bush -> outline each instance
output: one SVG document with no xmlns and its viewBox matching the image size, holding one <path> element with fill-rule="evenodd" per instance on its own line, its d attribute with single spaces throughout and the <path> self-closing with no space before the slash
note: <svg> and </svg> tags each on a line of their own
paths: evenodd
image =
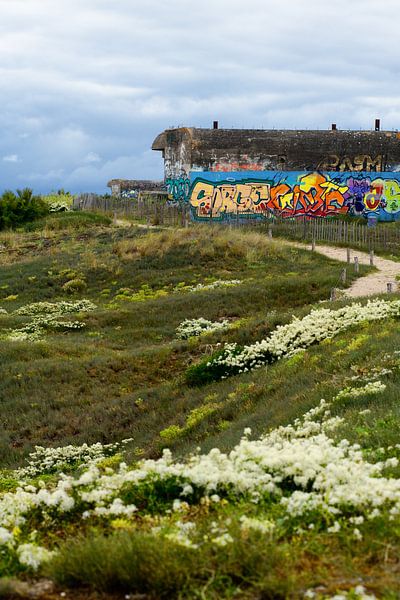
<svg viewBox="0 0 400 600">
<path fill-rule="evenodd" d="M 11 191 L 5 191 L 0 198 L 0 230 L 17 227 L 41 217 L 47 215 L 49 211 L 48 205 L 42 200 L 40 196 L 34 196 L 32 190 L 26 188 L 23 190 L 17 190 L 16 194 Z"/>
<path fill-rule="evenodd" d="M 192 365 L 186 370 L 185 379 L 186 384 L 191 387 L 200 386 L 223 379 L 226 374 L 227 369 L 226 365 L 222 365 L 215 361 L 221 357 L 225 357 L 226 353 L 225 349 L 222 349 L 205 358 L 199 363 Z M 230 370 L 230 375 L 235 375 L 242 372 L 242 367 L 238 366 L 237 367 L 233 366 Z M 236 353 L 239 355 L 243 348 L 237 344 Z"/>
<path fill-rule="evenodd" d="M 66 291 L 71 294 L 83 291 L 87 286 L 85 280 L 79 277 L 76 277 L 66 282 L 62 287 L 63 290 Z"/>
<path fill-rule="evenodd" d="M 117 592 L 136 594 L 148 594 L 150 598 L 183 599 L 203 598 L 216 599 L 237 597 L 275 599 L 292 597 L 293 577 L 282 574 L 284 567 L 288 572 L 288 565 L 292 566 L 294 561 L 283 544 L 279 545 L 251 531 L 245 537 L 238 532 L 234 542 L 222 547 L 211 541 L 196 549 L 184 547 L 172 539 L 140 531 L 122 531 L 109 536 L 97 534 L 66 541 L 59 552 L 45 568 L 45 574 L 62 586 L 74 587 L 83 586 L 103 592 Z M 251 595 L 245 593 L 245 589 L 254 591 Z"/>
<path fill-rule="evenodd" d="M 68 211 L 66 212 L 52 212 L 44 218 L 25 225 L 25 231 L 39 231 L 45 229 L 49 231 L 66 231 L 71 230 L 75 231 L 79 229 L 85 229 L 91 226 L 109 226 L 113 221 L 107 216 L 95 213 L 89 213 L 78 211 L 76 212 Z"/>
</svg>

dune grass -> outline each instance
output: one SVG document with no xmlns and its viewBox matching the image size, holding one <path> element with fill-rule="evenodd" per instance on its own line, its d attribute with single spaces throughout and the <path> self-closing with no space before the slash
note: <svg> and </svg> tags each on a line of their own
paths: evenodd
<svg viewBox="0 0 400 600">
<path fill-rule="evenodd" d="M 151 455 L 160 451 L 159 423 L 169 424 L 176 414 L 182 415 L 203 402 L 203 391 L 194 392 L 183 385 L 183 374 L 191 363 L 210 353 L 223 342 L 250 343 L 266 336 L 277 324 L 289 321 L 293 312 L 302 313 L 310 305 L 327 298 L 340 273 L 340 263 L 270 240 L 260 234 L 206 227 L 150 232 L 134 227 L 125 229 L 103 228 L 97 221 L 83 230 L 52 229 L 47 237 L 36 237 L 31 233 L 5 237 L 4 244 L 11 257 L 11 264 L 5 260 L 1 266 L 0 306 L 9 312 L 0 316 L 1 332 L 22 327 L 26 320 L 12 314 L 15 309 L 33 302 L 89 297 L 99 309 L 83 316 L 86 329 L 67 333 L 50 332 L 40 342 L 11 342 L 0 338 L 0 394 L 5 425 L 0 443 L 0 461 L 5 465 L 17 464 L 35 444 L 43 443 L 53 445 L 99 441 L 113 441 L 132 434 L 137 438 L 136 446 Z M 176 340 L 176 328 L 184 319 L 201 317 L 217 321 L 225 318 L 236 325 L 221 333 L 184 341 Z M 226 280 L 241 280 L 241 285 L 193 293 L 174 292 L 176 286 Z M 144 285 L 146 293 L 138 296 L 145 301 L 132 301 Z M 64 223 L 67 214 L 48 218 Z M 222 393 L 231 392 L 231 383 L 221 387 Z"/>
<path fill-rule="evenodd" d="M 251 231 L 201 227 L 148 231 L 140 227 L 116 228 L 98 219 L 83 219 L 77 228 L 70 226 L 75 217 L 50 216 L 37 232 L 4 233 L 0 239 L 0 307 L 8 312 L 0 314 L 0 401 L 3 427 L 0 432 L 0 494 L 17 489 L 19 482 L 11 467 L 20 466 L 35 444 L 47 446 L 117 441 L 132 437 L 124 458 L 128 463 L 146 457 L 158 458 L 165 447 L 184 458 L 199 447 L 203 453 L 215 447 L 228 452 L 241 440 L 244 429 L 250 427 L 252 440 L 273 428 L 291 423 L 324 399 L 332 403 L 331 412 L 345 419 L 332 436 L 359 444 L 371 463 L 384 460 L 383 448 L 397 446 L 400 421 L 398 394 L 400 382 L 400 330 L 397 319 L 360 325 L 271 366 L 192 389 L 185 384 L 186 370 L 228 342 L 251 344 L 268 336 L 276 327 L 306 313 L 328 299 L 331 287 L 336 287 L 342 264 Z M 48 532 L 38 516 L 32 515 L 40 542 L 59 551 L 37 576 L 51 577 L 61 589 L 72 588 L 71 597 L 88 594 L 145 594 L 148 598 L 215 599 L 224 598 L 257 599 L 302 597 L 310 588 L 319 600 L 340 591 L 356 599 L 355 589 L 360 583 L 382 598 L 396 599 L 400 574 L 399 521 L 385 518 L 364 525 L 362 539 L 354 539 L 352 528 L 334 533 L 320 528 L 293 528 L 268 500 L 258 505 L 248 501 L 199 502 L 180 512 L 157 510 L 163 500 L 154 496 L 152 508 L 130 519 L 116 518 L 108 523 L 79 521 L 50 522 Z M 7 332 L 26 324 L 26 317 L 13 313 L 18 308 L 37 301 L 55 302 L 88 298 L 98 306 L 95 311 L 76 316 L 87 324 L 77 331 L 49 331 L 37 342 L 7 340 Z M 177 340 L 176 328 L 184 319 L 201 317 L 216 321 L 228 319 L 230 328 L 187 340 Z M 195 550 L 175 542 L 177 521 L 194 522 L 204 543 Z M 384 393 L 337 397 L 339 391 L 358 384 L 365 377 L 384 382 Z M 274 519 L 274 534 L 243 528 L 242 517 Z M 240 280 L 236 285 L 192 292 L 188 288 L 218 280 Z M 157 536 L 152 529 L 171 526 L 172 536 Z M 0 582 L 0 595 L 12 594 L 12 584 Z M 53 474 L 41 478 L 49 487 L 57 481 Z M 387 472 L 399 478 L 400 467 L 392 466 Z M 12 570 L 22 578 L 33 574 Z M 67 285 L 79 279 L 84 287 Z M 223 543 L 230 535 L 236 543 Z M 337 308 L 347 301 L 328 304 Z M 370 271 L 361 266 L 361 275 Z M 114 465 L 105 461 L 103 469 Z"/>
</svg>

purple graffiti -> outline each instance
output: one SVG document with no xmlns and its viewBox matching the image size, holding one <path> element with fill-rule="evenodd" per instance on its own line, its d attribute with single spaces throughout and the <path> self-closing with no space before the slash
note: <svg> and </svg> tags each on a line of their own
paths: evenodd
<svg viewBox="0 0 400 600">
<path fill-rule="evenodd" d="M 356 215 L 361 215 L 365 209 L 364 198 L 365 194 L 369 193 L 371 186 L 371 182 L 370 178 L 364 178 L 360 179 L 353 177 L 347 178 L 346 184 L 349 188 L 345 195 L 345 205 L 349 207 L 349 213 Z"/>
</svg>

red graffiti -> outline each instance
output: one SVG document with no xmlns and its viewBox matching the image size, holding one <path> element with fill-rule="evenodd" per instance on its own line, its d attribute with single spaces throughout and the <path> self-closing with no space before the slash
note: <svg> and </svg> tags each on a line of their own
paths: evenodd
<svg viewBox="0 0 400 600">
<path fill-rule="evenodd" d="M 282 216 L 298 216 L 302 215 L 319 216 L 326 216 L 332 214 L 344 213 L 348 212 L 348 207 L 344 206 L 345 200 L 344 194 L 348 190 L 347 186 L 340 186 L 319 173 L 315 173 L 305 175 L 299 179 L 299 183 L 291 188 L 287 183 L 280 184 L 271 188 L 271 196 L 268 207 L 279 211 Z"/>
<path fill-rule="evenodd" d="M 381 203 L 382 196 L 384 191 L 384 181 L 381 179 L 376 182 L 372 182 L 371 187 L 371 191 L 364 196 L 364 203 L 367 209 L 372 211 L 376 211 Z"/>
</svg>

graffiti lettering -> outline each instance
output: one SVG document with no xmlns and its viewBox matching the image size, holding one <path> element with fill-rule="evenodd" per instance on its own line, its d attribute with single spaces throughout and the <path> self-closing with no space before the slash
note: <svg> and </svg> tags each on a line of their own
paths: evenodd
<svg viewBox="0 0 400 600">
<path fill-rule="evenodd" d="M 400 211 L 400 185 L 398 180 L 387 180 L 379 178 L 373 181 L 370 185 L 370 188 L 364 196 L 364 204 L 367 210 L 372 211 L 377 211 L 379 207 L 383 207 L 385 211 L 391 214 L 396 213 Z"/>
<path fill-rule="evenodd" d="M 195 183 L 190 195 L 190 206 L 196 210 L 197 217 L 220 217 L 231 214 L 251 215 L 268 211 L 267 203 L 270 197 L 270 185 L 267 183 L 251 182 L 232 184 L 215 185 L 200 180 Z"/>
<path fill-rule="evenodd" d="M 379 172 L 383 170 L 383 159 L 382 155 L 378 155 L 374 160 L 370 155 L 357 155 L 352 158 L 346 156 L 342 157 L 333 154 L 327 157 L 319 163 L 318 168 L 319 169 L 327 171 L 356 172 L 367 172 L 374 171 Z"/>
<path fill-rule="evenodd" d="M 186 174 L 183 174 L 176 178 L 170 177 L 165 180 L 165 184 L 168 194 L 170 201 L 181 204 L 188 201 L 189 195 L 190 185 L 190 181 Z"/>
<path fill-rule="evenodd" d="M 364 199 L 366 194 L 370 193 L 371 184 L 371 180 L 368 178 L 364 178 L 358 179 L 353 177 L 349 177 L 346 181 L 348 188 L 346 195 L 346 204 L 349 208 L 349 212 L 354 215 L 361 215 L 365 209 Z"/>
<path fill-rule="evenodd" d="M 193 183 L 189 195 L 189 202 L 195 219 L 229 219 L 235 216 L 254 218 L 262 217 L 269 213 L 274 213 L 284 217 L 306 216 L 311 217 L 323 217 L 340 214 L 361 215 L 378 214 L 379 218 L 392 219 L 395 214 L 400 218 L 400 179 L 390 178 L 385 173 L 375 179 L 362 173 L 359 177 L 353 173 L 340 174 L 315 172 L 309 173 L 285 172 L 287 173 L 264 172 L 265 180 L 259 180 L 240 178 L 221 182 L 215 173 L 209 172 L 210 180 L 199 178 L 198 173 L 192 174 Z"/>
<path fill-rule="evenodd" d="M 325 176 L 317 174 L 307 174 L 300 178 L 299 183 L 292 188 L 286 183 L 271 187 L 269 183 L 252 182 L 216 185 L 202 181 L 196 182 L 190 196 L 190 204 L 196 211 L 197 216 L 217 218 L 225 214 L 247 214 L 251 215 L 263 213 L 274 209 L 284 216 L 305 215 L 324 216 L 341 212 L 347 212 L 344 194 L 348 188 L 329 180 Z"/>
<path fill-rule="evenodd" d="M 398 213 L 400 210 L 400 185 L 399 181 L 395 180 L 384 180 L 384 194 L 385 208 L 386 212 L 393 214 L 394 213 Z"/>
<path fill-rule="evenodd" d="M 295 185 L 291 188 L 288 184 L 282 184 L 272 187 L 271 192 L 271 203 L 268 207 L 276 209 L 284 216 L 310 215 L 319 216 L 324 216 L 340 212 L 347 212 L 344 194 L 347 190 L 347 186 L 341 186 L 330 180 L 318 173 L 304 175 L 299 178 L 299 183 Z"/>
</svg>

